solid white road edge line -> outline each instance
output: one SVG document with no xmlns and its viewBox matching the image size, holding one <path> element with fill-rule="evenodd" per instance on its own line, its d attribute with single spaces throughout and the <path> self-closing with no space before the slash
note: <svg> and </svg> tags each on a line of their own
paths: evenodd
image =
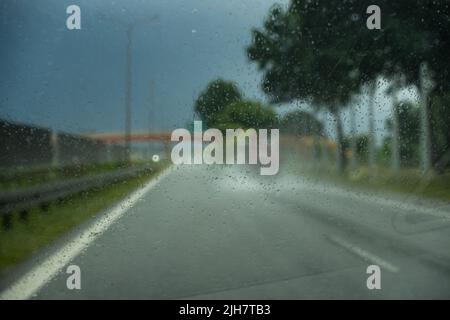
<svg viewBox="0 0 450 320">
<path fill-rule="evenodd" d="M 46 259 L 40 264 L 33 268 L 8 288 L 0 293 L 0 300 L 20 300 L 29 299 L 54 277 L 58 274 L 58 272 L 91 244 L 100 235 L 105 231 L 119 218 L 125 213 L 142 197 L 173 171 L 174 166 L 170 166 L 156 177 L 140 188 L 128 196 L 109 211 L 99 218 L 99 220 L 85 230 L 81 232 L 80 236 L 76 236 L 59 250 Z"/>
</svg>

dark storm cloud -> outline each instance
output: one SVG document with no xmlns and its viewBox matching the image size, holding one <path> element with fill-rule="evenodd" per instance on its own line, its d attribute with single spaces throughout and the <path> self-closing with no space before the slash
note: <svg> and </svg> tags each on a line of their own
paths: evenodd
<svg viewBox="0 0 450 320">
<path fill-rule="evenodd" d="M 158 17 L 150 22 L 145 22 L 136 26 L 133 36 L 133 128 L 137 130 L 146 130 L 150 126 L 157 130 L 181 126 L 191 119 L 193 99 L 208 82 L 217 77 L 223 77 L 237 82 L 249 97 L 262 98 L 259 88 L 260 76 L 246 58 L 244 48 L 249 43 L 251 27 L 260 25 L 273 1 L 208 1 L 204 0 L 176 1 L 110 1 L 4 0 L 1 5 L 1 23 L 0 40 L 2 44 L 0 66 L 0 117 L 15 121 L 32 123 L 73 132 L 96 131 L 123 131 L 126 52 L 126 25 L 144 17 Z M 69 31 L 65 27 L 66 7 L 71 4 L 80 5 L 82 12 L 82 30 Z"/>
</svg>

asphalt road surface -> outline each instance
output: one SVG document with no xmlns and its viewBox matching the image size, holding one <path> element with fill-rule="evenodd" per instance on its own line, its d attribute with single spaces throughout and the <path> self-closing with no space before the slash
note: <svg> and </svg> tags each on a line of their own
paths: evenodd
<svg viewBox="0 0 450 320">
<path fill-rule="evenodd" d="M 166 176 L 125 209 L 123 214 L 107 227 L 54 276 L 34 274 L 33 282 L 43 282 L 30 298 L 37 299 L 103 299 L 116 298 L 139 299 L 296 299 L 341 298 L 383 299 L 398 298 L 450 298 L 450 216 L 448 206 L 404 197 L 358 192 L 329 184 L 315 182 L 299 176 L 281 174 L 277 177 L 259 176 L 257 168 L 245 166 L 186 166 L 172 168 Z M 66 285 L 68 264 L 79 265 L 81 272 L 81 290 L 69 290 Z M 368 265 L 378 265 L 381 269 L 381 289 L 368 290 L 366 282 L 369 276 L 366 272 Z M 76 235 L 66 242 L 77 242 Z"/>
</svg>

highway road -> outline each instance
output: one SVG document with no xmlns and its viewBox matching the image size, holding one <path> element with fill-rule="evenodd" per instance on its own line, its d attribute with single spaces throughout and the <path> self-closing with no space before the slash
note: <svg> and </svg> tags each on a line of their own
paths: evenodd
<svg viewBox="0 0 450 320">
<path fill-rule="evenodd" d="M 115 209 L 115 216 L 99 228 L 96 220 L 85 226 L 50 249 L 12 281 L 11 286 L 2 293 L 4 298 L 63 299 L 289 299 L 313 299 L 322 298 L 341 299 L 450 298 L 450 211 L 448 205 L 400 196 L 392 196 L 352 190 L 290 174 L 282 171 L 277 177 L 259 176 L 257 168 L 248 166 L 198 166 L 171 167 L 163 177 Z M 78 265 L 81 271 L 81 290 L 69 290 L 66 285 L 66 265 Z M 366 283 L 368 266 L 376 264 L 381 267 L 381 289 L 368 290 Z M 86 230 L 90 230 L 91 237 L 86 237 Z"/>
</svg>

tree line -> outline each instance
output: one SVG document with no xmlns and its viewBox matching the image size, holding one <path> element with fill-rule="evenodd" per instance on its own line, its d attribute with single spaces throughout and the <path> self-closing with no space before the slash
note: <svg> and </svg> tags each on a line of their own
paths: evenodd
<svg viewBox="0 0 450 320">
<path fill-rule="evenodd" d="M 262 89 L 274 103 L 304 100 L 318 110 L 325 110 L 332 115 L 336 128 L 336 140 L 337 170 L 343 173 L 346 163 L 344 156 L 345 142 L 342 125 L 341 112 L 348 107 L 355 96 L 363 94 L 369 97 L 367 115 L 369 119 L 368 146 L 368 166 L 373 166 L 376 160 L 374 136 L 374 100 L 379 78 L 391 82 L 390 94 L 394 97 L 403 88 L 411 85 L 417 87 L 420 115 L 419 128 L 420 162 L 423 172 L 429 172 L 434 168 L 440 170 L 448 164 L 448 147 L 450 143 L 448 126 L 449 112 L 445 105 L 449 102 L 450 70 L 448 55 L 450 47 L 450 11 L 448 1 L 430 0 L 401 0 L 395 1 L 381 0 L 376 3 L 381 9 L 382 26 L 380 30 L 369 30 L 366 26 L 366 10 L 373 2 L 364 0 L 332 1 L 310 0 L 292 0 L 287 8 L 276 5 L 272 7 L 261 28 L 252 30 L 252 42 L 247 51 L 250 61 L 256 63 L 263 74 Z M 393 111 L 392 124 L 392 167 L 398 169 L 400 165 L 399 119 Z M 394 102 L 395 109 L 399 103 Z"/>
<path fill-rule="evenodd" d="M 354 156 L 365 150 L 369 169 L 374 167 L 381 151 L 385 154 L 394 171 L 398 171 L 402 165 L 420 165 L 424 173 L 444 171 L 450 164 L 450 114 L 449 107 L 450 66 L 448 56 L 450 45 L 450 3 L 442 0 L 380 0 L 376 3 L 381 9 L 381 29 L 370 30 L 366 27 L 367 9 L 373 2 L 366 0 L 329 1 L 320 0 L 292 0 L 286 8 L 276 4 L 270 9 L 261 27 L 252 30 L 251 43 L 246 49 L 250 63 L 255 63 L 263 76 L 262 89 L 272 104 L 277 104 L 303 101 L 312 106 L 316 114 L 320 111 L 326 112 L 332 116 L 335 127 L 337 172 L 343 173 L 347 165 L 345 151 L 350 147 Z M 234 84 L 219 79 L 210 83 L 195 102 L 194 109 L 209 126 L 222 127 L 272 127 L 280 124 L 274 111 L 261 103 L 245 100 L 239 90 Z M 380 80 L 388 82 L 389 88 L 386 93 L 392 97 L 392 115 L 385 126 L 391 135 L 378 150 L 375 145 L 375 96 Z M 351 121 L 352 135 L 345 138 L 342 120 L 342 112 L 347 109 L 354 121 L 354 98 L 363 96 L 368 98 L 366 114 L 370 128 L 365 136 L 356 136 L 355 123 Z M 284 127 L 303 133 L 323 134 L 323 124 L 312 115 L 298 111 L 281 119 Z M 404 104 L 396 98 L 401 89 L 412 86 L 416 88 L 418 105 Z"/>
</svg>

